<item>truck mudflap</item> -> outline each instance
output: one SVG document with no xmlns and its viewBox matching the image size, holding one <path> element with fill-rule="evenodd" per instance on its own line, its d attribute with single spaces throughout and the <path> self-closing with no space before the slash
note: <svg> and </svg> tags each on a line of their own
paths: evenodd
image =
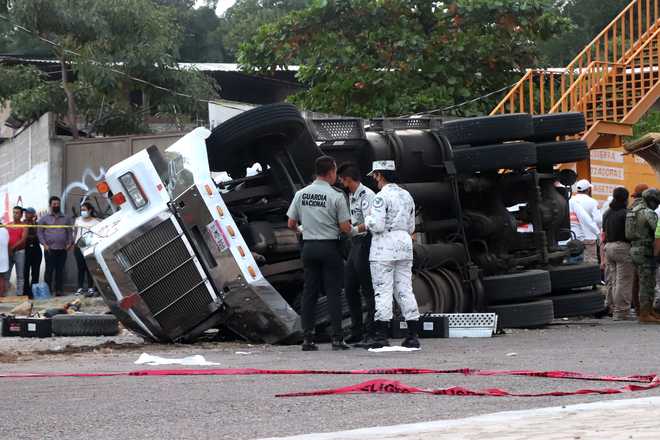
<svg viewBox="0 0 660 440">
<path fill-rule="evenodd" d="M 225 309 L 223 313 L 225 317 L 225 325 L 237 334 L 250 341 L 261 341 L 272 344 L 277 343 L 298 343 L 302 337 L 302 329 L 299 315 L 295 312 L 274 287 L 266 279 L 261 279 L 237 288 L 233 288 L 224 297 Z"/>
</svg>

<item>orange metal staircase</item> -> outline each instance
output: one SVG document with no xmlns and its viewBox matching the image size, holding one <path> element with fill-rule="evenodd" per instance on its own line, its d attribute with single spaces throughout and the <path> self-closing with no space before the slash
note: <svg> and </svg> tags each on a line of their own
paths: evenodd
<svg viewBox="0 0 660 440">
<path fill-rule="evenodd" d="M 660 94 L 660 16 L 659 0 L 634 0 L 587 46 L 577 56 L 565 69 L 529 70 L 490 114 L 525 112 L 535 114 L 576 111 L 583 112 L 586 120 L 586 131 L 581 135 L 591 148 L 612 148 L 621 147 L 623 137 L 632 135 L 632 125 L 638 121 L 656 101 Z"/>
</svg>

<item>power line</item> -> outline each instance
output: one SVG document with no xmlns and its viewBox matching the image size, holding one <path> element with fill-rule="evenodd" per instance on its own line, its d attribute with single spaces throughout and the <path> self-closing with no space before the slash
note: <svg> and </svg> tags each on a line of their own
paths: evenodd
<svg viewBox="0 0 660 440">
<path fill-rule="evenodd" d="M 470 104 L 486 99 L 492 96 L 503 92 L 509 90 L 514 87 L 517 83 L 509 85 L 467 101 L 462 102 L 458 104 L 447 107 L 416 113 L 408 116 L 416 116 L 429 115 L 435 113 L 440 113 L 456 109 L 464 106 Z"/>
<path fill-rule="evenodd" d="M 197 98 L 189 94 L 182 93 L 159 85 L 143 79 L 135 77 L 125 72 L 107 65 L 106 63 L 98 62 L 94 60 L 90 60 L 93 62 L 106 67 L 113 72 L 121 75 L 131 80 L 150 87 L 178 96 L 187 98 L 206 103 L 211 103 L 231 108 L 239 109 L 223 102 L 212 100 Z M 49 45 L 60 49 L 67 54 L 82 58 L 81 54 L 66 48 L 56 42 L 44 37 L 36 32 L 21 25 L 15 22 L 7 16 L 0 14 L 0 18 L 6 21 L 19 30 L 32 36 Z"/>
</svg>

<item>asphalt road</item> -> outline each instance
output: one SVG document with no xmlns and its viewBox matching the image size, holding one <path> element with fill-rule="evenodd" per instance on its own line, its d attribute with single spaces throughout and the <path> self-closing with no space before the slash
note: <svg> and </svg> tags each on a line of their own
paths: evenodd
<svg viewBox="0 0 660 440">
<path fill-rule="evenodd" d="M 0 379 L 0 395 L 4 397 L 0 410 L 3 439 L 176 439 L 245 439 L 339 430 L 463 417 L 500 411 L 563 405 L 601 400 L 660 395 L 660 390 L 613 396 L 587 396 L 530 398 L 454 397 L 419 395 L 347 395 L 295 398 L 275 398 L 276 393 L 341 387 L 375 378 L 367 376 L 179 376 L 175 377 L 149 377 Z M 249 346 L 245 344 L 205 344 L 189 346 L 135 346 L 120 350 L 109 348 L 83 353 L 36 354 L 0 364 L 1 372 L 65 371 L 76 372 L 124 371 L 145 368 L 132 364 L 143 351 L 168 357 L 201 354 L 225 368 L 324 369 L 390 368 L 394 367 L 565 370 L 622 375 L 659 373 L 660 326 L 641 326 L 633 322 L 614 322 L 606 320 L 560 322 L 543 330 L 517 331 L 490 339 L 451 339 L 423 340 L 422 352 L 377 354 L 358 349 L 345 352 L 331 352 L 327 344 L 318 353 L 303 353 L 296 347 Z M 498 387 L 516 391 L 545 391 L 607 386 L 611 384 L 516 377 L 481 377 L 420 375 L 388 377 L 419 387 L 436 388 L 458 385 L 474 388 Z M 0 354 L 8 338 L 0 338 Z"/>
</svg>

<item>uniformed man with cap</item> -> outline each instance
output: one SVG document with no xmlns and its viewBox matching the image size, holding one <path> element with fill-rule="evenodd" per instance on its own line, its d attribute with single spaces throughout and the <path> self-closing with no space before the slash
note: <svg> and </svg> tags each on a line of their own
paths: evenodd
<svg viewBox="0 0 660 440">
<path fill-rule="evenodd" d="M 351 249 L 346 263 L 344 289 L 351 315 L 351 336 L 346 339 L 346 343 L 354 343 L 362 346 L 371 345 L 375 306 L 370 267 L 369 256 L 371 244 L 371 235 L 366 229 L 365 218 L 375 194 L 370 188 L 361 183 L 361 175 L 359 167 L 354 163 L 348 162 L 340 165 L 338 171 L 340 182 L 349 192 L 349 205 L 351 217 Z M 363 313 L 362 298 L 364 298 L 367 314 L 366 319 L 363 326 Z"/>
<path fill-rule="evenodd" d="M 626 215 L 625 232 L 626 239 L 630 240 L 631 244 L 630 255 L 637 269 L 639 277 L 639 309 L 638 318 L 640 323 L 647 323 L 660 324 L 660 319 L 653 310 L 653 304 L 655 293 L 655 276 L 657 268 L 654 252 L 654 241 L 658 217 L 655 211 L 660 204 L 660 192 L 654 188 L 643 191 L 641 195 L 641 200 L 634 204 Z"/>
<path fill-rule="evenodd" d="M 316 181 L 296 193 L 288 210 L 288 227 L 296 232 L 302 229 L 302 258 L 304 270 L 304 285 L 302 301 L 302 324 L 304 335 L 302 351 L 319 350 L 314 341 L 316 306 L 319 293 L 323 290 L 327 297 L 332 327 L 332 350 L 342 350 L 350 348 L 343 340 L 340 294 L 343 286 L 343 261 L 340 251 L 340 234 L 351 232 L 350 216 L 345 196 L 342 191 L 332 186 L 337 181 L 337 170 L 335 160 L 328 156 L 322 156 L 315 160 Z"/>
<path fill-rule="evenodd" d="M 372 234 L 372 242 L 370 252 L 370 263 L 375 299 L 375 332 L 373 348 L 389 345 L 387 339 L 387 327 L 393 316 L 393 297 L 397 302 L 407 324 L 408 334 L 401 346 L 419 348 L 420 344 L 417 338 L 419 313 L 417 302 L 412 290 L 412 266 L 413 254 L 412 237 L 415 227 L 415 206 L 411 195 L 405 190 L 397 185 L 396 167 L 394 161 L 373 161 L 372 170 L 369 174 L 375 180 L 380 191 L 373 200 L 369 213 L 365 220 L 366 227 Z"/>
</svg>

